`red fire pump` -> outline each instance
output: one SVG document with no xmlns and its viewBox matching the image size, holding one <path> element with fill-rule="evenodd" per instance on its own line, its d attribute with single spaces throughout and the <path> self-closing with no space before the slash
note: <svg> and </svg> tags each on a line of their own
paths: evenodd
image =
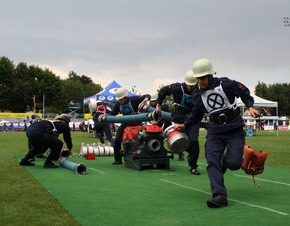
<svg viewBox="0 0 290 226">
<path fill-rule="evenodd" d="M 124 152 L 124 156 L 125 166 L 129 168 L 135 169 L 139 171 L 146 168 L 159 168 L 170 169 L 170 158 L 173 159 L 173 153 L 167 150 L 164 146 L 164 137 L 162 133 L 162 128 L 155 125 L 146 125 L 142 126 L 141 125 L 137 126 L 130 126 L 126 127 L 124 131 L 122 140 Z"/>
</svg>

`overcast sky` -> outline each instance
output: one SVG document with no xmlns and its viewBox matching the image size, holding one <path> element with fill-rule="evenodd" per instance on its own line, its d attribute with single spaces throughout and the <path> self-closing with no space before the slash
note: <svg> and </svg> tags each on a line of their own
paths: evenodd
<svg viewBox="0 0 290 226">
<path fill-rule="evenodd" d="M 1 1 L 0 26 L 0 56 L 6 56 L 16 65 L 21 62 L 49 69 L 62 78 L 67 78 L 69 72 L 73 71 L 80 75 L 85 75 L 105 87 L 113 80 L 129 90 L 135 86 L 138 93 L 153 93 L 159 86 L 177 82 L 183 82 L 185 74 L 191 68 L 194 61 L 201 58 L 207 58 L 212 61 L 214 67 L 219 77 L 225 76 L 242 82 L 252 90 L 260 81 L 269 84 L 290 82 L 290 26 L 286 27 L 283 18 L 290 17 L 290 0 L 267 1 L 263 0 L 221 0 L 217 1 L 201 0 L 96 0 L 9 0 Z"/>
</svg>

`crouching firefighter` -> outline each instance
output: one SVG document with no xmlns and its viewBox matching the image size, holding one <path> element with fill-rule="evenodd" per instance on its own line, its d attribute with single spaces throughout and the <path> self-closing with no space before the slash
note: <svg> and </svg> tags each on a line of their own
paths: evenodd
<svg viewBox="0 0 290 226">
<path fill-rule="evenodd" d="M 46 159 L 43 166 L 45 168 L 56 168 L 60 167 L 52 162 L 59 159 L 60 155 L 63 145 L 63 141 L 58 138 L 59 134 L 63 134 L 63 139 L 67 146 L 70 156 L 71 154 L 72 146 L 72 142 L 69 124 L 70 120 L 69 116 L 65 114 L 60 114 L 62 115 L 57 115 L 53 121 L 44 120 L 40 120 L 30 125 L 27 129 L 26 134 L 31 145 L 29 150 L 25 157 L 21 160 L 20 165 L 25 166 L 34 166 L 35 164 L 29 160 L 34 158 L 34 157 L 42 152 L 42 147 L 44 146 L 49 148 L 50 150 Z"/>
</svg>

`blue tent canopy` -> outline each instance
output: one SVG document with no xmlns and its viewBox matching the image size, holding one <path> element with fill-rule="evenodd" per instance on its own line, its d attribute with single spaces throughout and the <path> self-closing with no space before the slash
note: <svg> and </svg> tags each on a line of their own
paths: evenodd
<svg viewBox="0 0 290 226">
<path fill-rule="evenodd" d="M 105 89 L 98 93 L 92 96 L 84 98 L 83 100 L 83 104 L 88 104 L 89 100 L 91 99 L 100 100 L 104 102 L 108 102 L 113 103 L 117 102 L 116 95 L 115 93 L 117 89 L 121 87 L 115 80 L 111 82 Z M 127 89 L 128 93 L 128 96 L 137 96 L 137 94 L 130 92 Z"/>
</svg>

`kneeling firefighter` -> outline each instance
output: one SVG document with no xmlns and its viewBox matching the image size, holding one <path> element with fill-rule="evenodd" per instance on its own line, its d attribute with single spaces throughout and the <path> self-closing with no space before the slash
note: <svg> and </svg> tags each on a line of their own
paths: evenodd
<svg viewBox="0 0 290 226">
<path fill-rule="evenodd" d="M 27 128 L 26 134 L 28 138 L 30 145 L 31 145 L 29 150 L 25 157 L 21 160 L 20 165 L 25 166 L 34 166 L 35 164 L 29 160 L 34 158 L 34 157 L 42 152 L 42 147 L 44 146 L 49 147 L 50 151 L 44 163 L 43 168 L 56 168 L 60 167 L 52 162 L 59 159 L 60 155 L 63 145 L 63 141 L 58 138 L 58 134 L 63 134 L 63 138 L 67 146 L 70 156 L 71 154 L 72 146 L 72 142 L 69 124 L 70 120 L 69 116 L 66 114 L 62 114 L 55 117 L 54 121 L 43 120 L 39 120 L 39 121 L 32 124 Z"/>
</svg>

